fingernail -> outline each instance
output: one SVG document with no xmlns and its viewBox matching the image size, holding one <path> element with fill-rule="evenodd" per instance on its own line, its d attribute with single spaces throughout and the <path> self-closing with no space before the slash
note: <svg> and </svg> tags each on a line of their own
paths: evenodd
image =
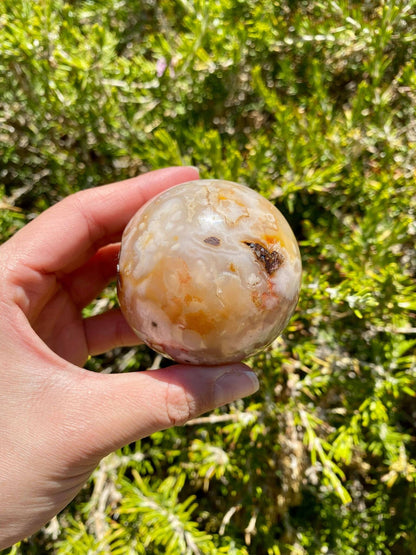
<svg viewBox="0 0 416 555">
<path fill-rule="evenodd" d="M 199 175 L 200 173 L 199 168 L 195 166 L 187 166 L 190 168 L 195 170 L 198 174 Z"/>
<path fill-rule="evenodd" d="M 253 371 L 242 371 L 240 372 L 226 372 L 216 380 L 214 393 L 216 406 L 221 406 L 235 400 L 255 393 L 259 387 L 259 383 L 257 377 Z"/>
</svg>

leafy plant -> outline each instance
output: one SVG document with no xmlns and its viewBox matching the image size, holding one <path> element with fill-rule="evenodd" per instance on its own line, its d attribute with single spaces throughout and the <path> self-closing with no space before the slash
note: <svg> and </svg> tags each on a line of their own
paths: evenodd
<svg viewBox="0 0 416 555">
<path fill-rule="evenodd" d="M 102 461 L 84 491 L 61 515 L 36 535 L 5 552 L 10 554 L 61 553 L 175 553 L 354 554 L 415 553 L 416 404 L 415 323 L 416 151 L 416 30 L 415 1 L 384 0 L 309 2 L 282 0 L 145 0 L 139 4 L 128 0 L 4 0 L 0 7 L 0 233 L 3 240 L 52 203 L 74 191 L 170 164 L 194 164 L 203 176 L 230 179 L 257 189 L 284 212 L 299 239 L 305 271 L 300 304 L 283 336 L 266 351 L 249 361 L 258 372 L 262 388 L 255 396 L 128 446 Z M 120 349 L 89 361 L 91 371 L 131 371 L 166 363 L 144 348 Z M 86 312 L 95 313 L 117 301 L 112 287 Z"/>
</svg>

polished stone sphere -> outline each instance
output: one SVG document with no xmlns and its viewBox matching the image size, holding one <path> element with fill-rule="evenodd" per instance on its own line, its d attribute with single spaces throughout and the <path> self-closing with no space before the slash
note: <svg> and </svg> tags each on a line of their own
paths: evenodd
<svg viewBox="0 0 416 555">
<path fill-rule="evenodd" d="M 210 365 L 239 361 L 259 351 L 272 342 L 286 326 L 297 304 L 301 281 L 301 261 L 297 242 L 286 220 L 273 204 L 250 188 L 228 181 L 208 179 L 189 182 L 175 186 L 154 197 L 139 210 L 126 227 L 122 239 L 119 262 L 118 291 L 120 306 L 128 322 L 142 341 L 156 351 L 180 363 Z"/>
</svg>

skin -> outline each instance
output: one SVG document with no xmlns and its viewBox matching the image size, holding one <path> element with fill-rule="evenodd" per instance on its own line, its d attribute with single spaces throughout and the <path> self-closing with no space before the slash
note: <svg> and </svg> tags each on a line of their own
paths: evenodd
<svg viewBox="0 0 416 555">
<path fill-rule="evenodd" d="M 183 167 L 159 170 L 122 182 L 80 192 L 70 196 L 43 213 L 0 247 L 0 407 L 0 550 L 35 532 L 69 503 L 81 488 L 102 457 L 124 445 L 171 426 L 183 424 L 189 419 L 251 393 L 258 389 L 257 377 L 246 365 L 236 364 L 206 368 L 179 365 L 149 372 L 110 375 L 93 373 L 82 368 L 87 358 L 116 347 L 137 344 L 137 339 L 117 309 L 86 319 L 82 318 L 82 308 L 89 304 L 115 276 L 120 238 L 125 225 L 141 205 L 157 193 L 179 183 L 199 178 L 196 169 Z"/>
</svg>

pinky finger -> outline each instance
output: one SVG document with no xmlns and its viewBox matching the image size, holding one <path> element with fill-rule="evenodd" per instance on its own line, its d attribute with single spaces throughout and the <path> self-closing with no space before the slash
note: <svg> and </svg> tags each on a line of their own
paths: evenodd
<svg viewBox="0 0 416 555">
<path fill-rule="evenodd" d="M 114 309 L 92 317 L 88 318 L 84 320 L 84 328 L 88 346 L 89 354 L 93 356 L 103 353 L 117 347 L 140 345 L 141 342 L 128 324 L 124 317 L 119 309 Z"/>
</svg>

